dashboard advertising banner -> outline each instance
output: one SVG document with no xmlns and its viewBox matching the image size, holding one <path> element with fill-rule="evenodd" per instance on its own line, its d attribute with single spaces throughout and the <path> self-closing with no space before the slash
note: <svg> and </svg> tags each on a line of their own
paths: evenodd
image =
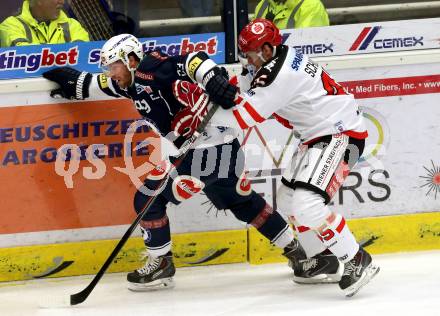
<svg viewBox="0 0 440 316">
<path fill-rule="evenodd" d="M 440 18 L 433 18 L 431 19 L 425 19 L 368 23 L 345 25 L 338 25 L 326 27 L 308 28 L 289 30 L 282 30 L 284 44 L 293 46 L 309 56 L 329 56 L 359 54 L 389 52 L 409 50 L 440 48 Z"/>
<path fill-rule="evenodd" d="M 54 66 L 70 66 L 80 70 L 95 73 L 101 72 L 99 67 L 100 55 L 100 50 L 105 41 L 97 41 L 97 42 L 61 44 L 57 45 L 41 45 L 23 46 L 0 49 L 0 79 L 12 79 L 32 77 L 38 77 L 45 71 Z M 160 50 L 168 55 L 187 54 L 196 51 L 205 51 L 215 62 L 220 64 L 225 62 L 225 55 L 224 50 L 225 44 L 224 33 L 207 33 L 205 34 L 195 34 L 179 36 L 169 36 L 154 38 L 140 38 L 145 51 Z"/>
</svg>

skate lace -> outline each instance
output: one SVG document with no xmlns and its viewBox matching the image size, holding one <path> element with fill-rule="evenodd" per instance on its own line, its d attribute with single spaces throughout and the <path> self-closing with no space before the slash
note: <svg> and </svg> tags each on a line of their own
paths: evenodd
<svg viewBox="0 0 440 316">
<path fill-rule="evenodd" d="M 306 271 L 310 270 L 311 269 L 316 267 L 318 262 L 317 263 L 317 259 L 313 258 L 312 258 L 308 260 L 305 260 L 303 263 L 303 270 Z"/>
<path fill-rule="evenodd" d="M 150 255 L 149 255 L 147 251 L 143 251 L 141 254 L 141 260 L 143 260 L 146 258 L 147 260 L 144 266 L 141 268 L 137 270 L 139 274 L 146 275 L 144 274 L 149 274 L 153 271 L 154 271 L 159 267 L 160 263 L 160 258 L 158 257 L 154 257 Z"/>
<path fill-rule="evenodd" d="M 352 260 L 345 264 L 343 275 L 344 276 L 353 274 L 356 268 L 355 260 Z"/>
</svg>

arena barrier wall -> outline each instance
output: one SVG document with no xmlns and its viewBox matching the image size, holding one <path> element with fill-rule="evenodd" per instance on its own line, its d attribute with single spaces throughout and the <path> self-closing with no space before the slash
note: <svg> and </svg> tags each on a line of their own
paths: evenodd
<svg viewBox="0 0 440 316">
<path fill-rule="evenodd" d="M 140 129 L 128 149 L 123 145 L 127 126 L 139 117 L 128 100 L 95 100 L 72 102 L 51 99 L 48 91 L 55 86 L 41 78 L 0 81 L 0 146 L 1 176 L 0 197 L 3 202 L 0 214 L 0 281 L 5 281 L 95 273 L 134 218 L 132 200 L 135 187 L 127 175 L 114 167 L 124 168 L 126 152 L 132 153 L 134 165 L 139 166 L 148 156 L 146 149 L 133 150 L 135 144 L 146 136 Z M 356 236 L 372 253 L 440 249 L 440 161 L 439 126 L 440 76 L 440 50 L 435 49 L 405 52 L 317 58 L 359 101 L 367 121 L 370 137 L 363 157 L 333 201 L 332 208 L 346 216 Z M 229 211 L 214 209 L 203 195 L 198 195 L 177 207 L 171 206 L 168 213 L 172 227 L 175 257 L 178 266 L 239 262 L 262 263 L 283 261 L 279 251 L 263 240 L 256 231 L 235 220 Z M 276 209 L 276 191 L 282 171 L 296 147 L 297 141 L 291 132 L 271 119 L 262 125 L 243 132 L 241 136 L 246 152 L 249 177 L 255 190 L 263 195 Z M 56 149 L 67 142 L 84 149 L 92 146 L 96 156 L 94 160 L 82 159 L 71 179 L 72 188 L 68 188 L 65 179 L 56 173 L 54 159 Z M 136 232 L 109 271 L 128 271 L 137 266 L 142 241 Z M 239 65 L 227 66 L 231 72 L 239 72 Z M 105 164 L 105 173 L 98 172 L 102 168 L 97 159 Z"/>
</svg>

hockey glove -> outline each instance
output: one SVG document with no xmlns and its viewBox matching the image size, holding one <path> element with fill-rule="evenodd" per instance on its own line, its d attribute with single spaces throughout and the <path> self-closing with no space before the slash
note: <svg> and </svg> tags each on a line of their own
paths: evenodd
<svg viewBox="0 0 440 316">
<path fill-rule="evenodd" d="M 60 67 L 44 72 L 43 77 L 47 79 L 55 82 L 60 85 L 60 88 L 51 91 L 51 96 L 55 98 L 60 96 L 67 99 L 76 100 L 82 100 L 89 97 L 89 88 L 92 78 L 92 74 L 85 72 L 81 72 L 69 67 Z"/>
<path fill-rule="evenodd" d="M 203 79 L 203 85 L 210 97 L 213 102 L 219 104 L 222 108 L 227 109 L 231 108 L 235 105 L 234 100 L 238 91 L 238 88 L 228 82 L 224 75 L 225 70 L 222 71 L 220 67 L 215 67 L 208 72 L 207 72 Z"/>
<path fill-rule="evenodd" d="M 185 81 L 177 80 L 172 84 L 173 93 L 177 100 L 185 107 L 176 114 L 171 124 L 171 128 L 177 136 L 190 137 L 200 124 L 207 112 L 207 106 L 209 102 L 209 98 L 198 85 Z"/>
</svg>

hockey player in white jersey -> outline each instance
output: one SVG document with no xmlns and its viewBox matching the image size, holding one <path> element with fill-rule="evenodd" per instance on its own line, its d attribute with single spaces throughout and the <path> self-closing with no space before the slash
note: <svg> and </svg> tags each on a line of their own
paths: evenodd
<svg viewBox="0 0 440 316">
<path fill-rule="evenodd" d="M 325 70 L 293 47 L 282 45 L 280 32 L 272 22 L 264 19 L 256 19 L 243 28 L 240 34 L 238 43 L 241 54 L 253 68 L 254 76 L 242 77 L 239 85 L 242 92 L 235 97 L 232 107 L 229 99 L 224 102 L 218 101 L 223 107 L 211 118 L 213 123 L 244 129 L 261 123 L 272 115 L 286 127 L 293 128 L 301 141 L 300 148 L 292 158 L 291 164 L 282 179 L 282 184 L 278 191 L 278 207 L 289 217 L 296 228 L 301 243 L 309 257 L 319 253 L 326 249 L 335 255 L 344 265 L 344 272 L 339 284 L 346 296 L 352 296 L 378 273 L 379 268 L 373 264 L 371 256 L 356 241 L 345 221 L 344 217 L 331 211 L 328 204 L 343 182 L 362 153 L 368 135 L 362 115 L 352 95 L 347 93 L 340 85 L 331 78 Z M 213 61 L 207 60 L 199 64 L 194 72 L 194 79 L 200 82 L 214 65 Z"/>
</svg>

